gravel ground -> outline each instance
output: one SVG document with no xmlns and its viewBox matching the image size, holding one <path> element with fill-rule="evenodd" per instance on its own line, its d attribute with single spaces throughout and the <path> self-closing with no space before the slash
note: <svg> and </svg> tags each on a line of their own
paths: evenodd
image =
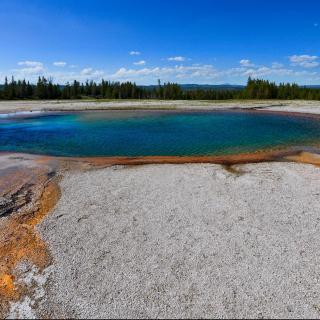
<svg viewBox="0 0 320 320">
<path fill-rule="evenodd" d="M 153 165 L 133 167 L 114 167 L 88 172 L 68 172 L 61 183 L 62 197 L 56 208 L 39 227 L 42 236 L 50 247 L 53 258 L 53 266 L 46 288 L 46 294 L 36 306 L 36 314 L 49 317 L 114 318 L 196 318 L 203 317 L 254 318 L 258 317 L 287 318 L 320 318 L 320 169 L 316 166 L 281 162 L 283 163 L 265 163 L 237 166 L 235 172 L 226 171 L 222 166 L 207 164 L 173 165 Z"/>
</svg>

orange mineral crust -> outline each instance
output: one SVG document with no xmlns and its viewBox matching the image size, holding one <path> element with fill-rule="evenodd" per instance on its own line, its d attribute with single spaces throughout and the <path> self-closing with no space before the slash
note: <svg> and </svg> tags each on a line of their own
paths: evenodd
<svg viewBox="0 0 320 320">
<path fill-rule="evenodd" d="M 102 167 L 116 165 L 135 165 L 158 164 L 174 164 L 197 163 L 209 163 L 225 165 L 232 165 L 250 163 L 254 163 L 279 160 L 283 159 L 287 156 L 299 154 L 299 151 L 288 149 L 280 150 L 259 151 L 252 153 L 246 153 L 233 155 L 213 156 L 154 156 L 132 157 L 92 157 L 70 158 L 60 157 L 62 158 L 57 158 L 67 167 L 79 168 Z"/>
<path fill-rule="evenodd" d="M 13 170 L 9 168 L 2 170 L 0 178 L 0 188 L 1 192 L 0 196 L 9 202 L 9 210 L 5 212 L 0 221 L 0 316 L 3 316 L 8 309 L 8 302 L 19 300 L 24 291 L 24 288 L 15 284 L 15 269 L 20 262 L 27 261 L 32 263 L 41 270 L 49 264 L 50 260 L 50 255 L 45 244 L 37 233 L 35 227 L 52 208 L 56 203 L 59 197 L 59 189 L 57 183 L 48 179 L 48 166 L 36 167 L 29 167 L 24 165 L 24 160 L 20 160 L 22 164 Z M 0 208 L 5 211 L 5 205 Z M 10 159 L 15 162 L 17 159 Z M 11 185 L 12 188 L 7 188 Z"/>
<path fill-rule="evenodd" d="M 312 164 L 318 166 L 320 166 L 320 155 L 308 152 L 302 152 L 297 155 L 292 155 L 287 157 L 288 160 L 300 163 Z"/>
</svg>

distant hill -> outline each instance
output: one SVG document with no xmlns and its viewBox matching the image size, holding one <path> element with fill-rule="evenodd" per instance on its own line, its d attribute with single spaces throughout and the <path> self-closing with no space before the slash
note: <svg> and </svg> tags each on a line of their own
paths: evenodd
<svg viewBox="0 0 320 320">
<path fill-rule="evenodd" d="M 242 85 L 224 84 L 217 85 L 203 84 L 182 84 L 181 86 L 183 90 L 225 90 L 241 90 L 245 88 L 246 87 Z"/>
<path fill-rule="evenodd" d="M 301 86 L 299 87 L 304 87 L 314 89 L 320 89 L 320 85 L 303 85 L 305 86 Z"/>
</svg>

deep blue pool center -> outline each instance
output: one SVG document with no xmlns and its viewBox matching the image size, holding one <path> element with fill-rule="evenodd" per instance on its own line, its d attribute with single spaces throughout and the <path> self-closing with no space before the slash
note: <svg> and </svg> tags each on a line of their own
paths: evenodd
<svg viewBox="0 0 320 320">
<path fill-rule="evenodd" d="M 144 156 L 193 156 L 237 154 L 286 147 L 318 145 L 320 141 L 320 120 L 307 116 L 300 116 L 272 113 L 241 111 L 150 111 L 139 110 L 133 111 L 124 110 L 120 111 L 109 111 L 36 113 L 10 114 L 0 116 L 0 151 L 8 151 L 61 156 L 127 156 L 131 157 Z"/>
</svg>

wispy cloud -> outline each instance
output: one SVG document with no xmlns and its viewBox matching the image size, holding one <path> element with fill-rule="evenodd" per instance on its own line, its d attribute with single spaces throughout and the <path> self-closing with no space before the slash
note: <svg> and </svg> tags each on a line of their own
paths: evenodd
<svg viewBox="0 0 320 320">
<path fill-rule="evenodd" d="M 249 59 L 243 59 L 239 61 L 240 65 L 244 67 L 250 67 L 254 66 Z"/>
<path fill-rule="evenodd" d="M 271 65 L 272 68 L 275 69 L 283 68 L 283 64 L 277 62 L 273 62 Z"/>
<path fill-rule="evenodd" d="M 289 59 L 291 63 L 291 65 L 296 66 L 311 68 L 319 66 L 319 62 L 317 61 L 319 57 L 314 55 L 313 56 L 309 55 L 293 55 L 289 57 Z"/>
<path fill-rule="evenodd" d="M 146 64 L 146 61 L 145 60 L 141 60 L 133 63 L 135 65 L 139 65 L 137 66 L 141 65 L 139 66 L 144 65 Z"/>
<path fill-rule="evenodd" d="M 129 55 L 136 55 L 136 56 L 141 54 L 141 52 L 139 51 L 131 51 L 130 50 Z"/>
<path fill-rule="evenodd" d="M 35 82 L 38 76 L 44 76 L 53 79 L 54 82 L 61 83 L 71 82 L 76 79 L 81 82 L 88 80 L 100 81 L 103 78 L 118 81 L 126 81 L 128 80 L 143 84 L 154 83 L 159 78 L 163 81 L 174 81 L 180 83 L 244 83 L 249 76 L 256 78 L 261 78 L 279 81 L 293 81 L 301 83 L 318 83 L 320 76 L 320 72 L 316 69 L 311 69 L 311 65 L 313 66 L 318 65 L 319 56 L 303 55 L 294 55 L 289 57 L 290 66 L 275 62 L 265 65 L 258 65 L 248 59 L 242 59 L 237 66 L 228 68 L 218 68 L 210 64 L 203 64 L 199 63 L 195 64 L 182 63 L 181 61 L 171 60 L 169 61 L 177 61 L 176 65 L 169 63 L 160 66 L 146 67 L 146 60 L 140 60 L 133 63 L 135 67 L 124 66 L 112 72 L 108 72 L 104 70 L 98 69 L 88 66 L 84 68 L 71 68 L 72 65 L 65 64 L 69 68 L 47 68 L 42 62 L 30 60 L 22 61 L 18 62 L 18 68 L 9 70 L 6 75 L 13 75 L 18 79 L 25 79 Z M 0 75 L 0 83 L 5 75 L 4 71 Z M 55 61 L 60 64 L 54 66 L 63 66 L 63 61 Z M 298 70 L 295 66 L 299 66 Z"/>
<path fill-rule="evenodd" d="M 13 71 L 17 73 L 19 76 L 24 78 L 24 77 L 37 74 L 37 75 L 41 75 L 44 73 L 45 69 L 42 62 L 26 60 L 27 61 L 21 61 L 17 63 L 18 65 L 24 67 L 19 69 L 14 69 Z"/>
<path fill-rule="evenodd" d="M 53 65 L 57 67 L 64 67 L 68 64 L 66 62 L 62 61 L 56 61 L 58 62 L 53 62 Z"/>
<path fill-rule="evenodd" d="M 179 65 L 172 67 L 159 67 L 135 69 L 121 68 L 113 74 L 107 75 L 112 79 L 120 81 L 127 81 L 152 82 L 159 78 L 163 79 L 165 81 L 189 82 L 203 83 L 210 82 L 221 83 L 231 81 L 238 79 L 244 81 L 250 76 L 256 78 L 264 78 L 268 79 L 283 78 L 287 79 L 292 78 L 294 82 L 298 77 L 309 77 L 313 79 L 320 74 L 316 72 L 311 72 L 307 70 L 298 71 L 291 68 L 287 68 L 279 63 L 273 63 L 269 66 L 257 66 L 250 62 L 251 67 L 250 68 L 246 62 L 245 66 L 225 69 L 216 69 L 213 65 L 205 64 Z"/>
<path fill-rule="evenodd" d="M 186 58 L 182 56 L 176 56 L 172 57 L 169 57 L 167 60 L 169 61 L 182 62 L 186 60 Z"/>
<path fill-rule="evenodd" d="M 112 78 L 117 79 L 133 80 L 142 79 L 153 77 L 156 79 L 158 77 L 163 77 L 167 79 L 173 77 L 177 79 L 191 79 L 195 78 L 210 79 L 216 78 L 218 71 L 214 69 L 212 65 L 197 65 L 195 66 L 185 66 L 163 67 L 146 68 L 138 69 L 134 69 L 120 68 L 118 71 L 111 75 Z"/>
<path fill-rule="evenodd" d="M 96 70 L 90 67 L 86 68 L 85 68 L 81 70 L 81 75 L 85 76 L 96 77 L 102 77 L 105 73 L 104 71 L 100 70 Z"/>
<path fill-rule="evenodd" d="M 20 66 L 32 67 L 36 67 L 43 66 L 43 63 L 42 62 L 34 61 L 27 60 L 25 61 L 21 61 L 17 63 Z"/>
</svg>

